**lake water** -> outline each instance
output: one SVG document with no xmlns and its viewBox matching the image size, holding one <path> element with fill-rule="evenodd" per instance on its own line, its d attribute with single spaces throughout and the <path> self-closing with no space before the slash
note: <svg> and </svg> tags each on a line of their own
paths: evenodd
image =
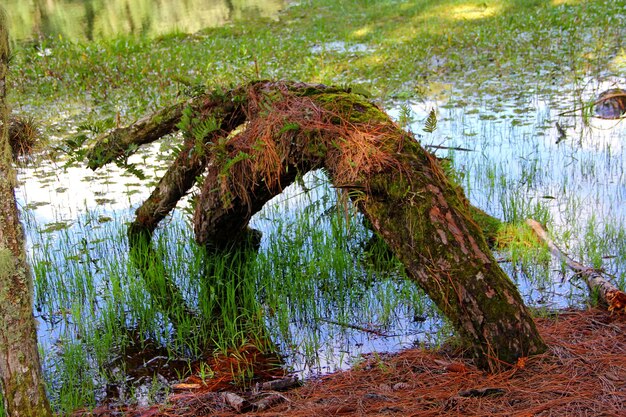
<svg viewBox="0 0 626 417">
<path fill-rule="evenodd" d="M 106 39 L 121 35 L 154 36 L 175 31 L 192 33 L 208 27 L 220 26 L 236 20 L 255 18 L 275 18 L 286 2 L 278 0 L 91 0 L 4 0 L 4 5 L 8 12 L 10 23 L 10 32 L 17 41 L 40 40 L 46 37 L 61 37 L 75 41 Z"/>
</svg>

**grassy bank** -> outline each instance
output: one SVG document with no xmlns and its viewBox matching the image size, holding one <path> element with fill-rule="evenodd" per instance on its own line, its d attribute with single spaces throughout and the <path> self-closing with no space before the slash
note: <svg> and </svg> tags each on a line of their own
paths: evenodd
<svg viewBox="0 0 626 417">
<path fill-rule="evenodd" d="M 237 84 L 256 78 L 275 78 L 334 84 L 358 85 L 380 100 L 429 97 L 442 84 L 451 84 L 459 100 L 473 101 L 476 92 L 493 95 L 559 92 L 588 76 L 606 76 L 623 72 L 626 58 L 621 45 L 625 30 L 617 13 L 623 2 L 591 1 L 506 1 L 478 2 L 458 1 L 325 1 L 319 0 L 288 7 L 280 16 L 279 21 L 265 20 L 242 22 L 189 35 L 178 33 L 153 39 L 124 37 L 91 43 L 76 43 L 69 39 L 51 39 L 16 48 L 13 62 L 12 99 L 17 107 L 34 105 L 43 109 L 60 106 L 67 110 L 60 117 L 82 122 L 93 116 L 93 112 L 110 117 L 119 112 L 124 123 L 173 100 L 187 88 L 179 80 L 210 86 Z M 43 112 L 47 121 L 52 112 Z"/>
</svg>

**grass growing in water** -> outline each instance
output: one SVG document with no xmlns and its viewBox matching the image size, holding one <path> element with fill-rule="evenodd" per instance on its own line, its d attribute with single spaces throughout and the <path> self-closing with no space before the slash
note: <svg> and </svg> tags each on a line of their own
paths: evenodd
<svg viewBox="0 0 626 417">
<path fill-rule="evenodd" d="M 190 228 L 179 218 L 168 225 L 155 239 L 156 251 L 165 264 L 165 272 L 178 286 L 197 317 L 184 320 L 174 329 L 168 321 L 169 312 L 159 308 L 147 292 L 142 278 L 129 259 L 122 219 L 94 226 L 94 219 L 101 218 L 100 214 L 91 212 L 70 228 L 53 233 L 32 235 L 37 309 L 52 346 L 44 346 L 44 360 L 56 410 L 66 412 L 86 404 L 93 405 L 104 397 L 106 384 L 114 384 L 121 375 L 112 369 L 129 344 L 137 343 L 130 334 L 140 335 L 142 343 L 156 343 L 166 348 L 170 357 L 193 360 L 217 354 L 235 355 L 250 343 L 264 352 L 275 350 L 286 356 L 288 368 L 305 375 L 347 366 L 358 352 L 337 352 L 346 346 L 342 339 L 359 336 L 367 343 L 369 333 L 379 338 L 388 332 L 408 346 L 422 329 L 419 323 L 410 324 L 413 317 L 423 320 L 437 320 L 436 314 L 415 285 L 404 279 L 397 262 L 387 259 L 382 273 L 371 268 L 362 248 L 371 235 L 358 219 L 346 216 L 333 191 L 327 188 L 320 199 L 307 201 L 305 206 L 293 203 L 299 196 L 290 198 L 291 215 L 284 216 L 285 203 L 267 207 L 255 222 L 266 232 L 259 254 L 212 255 L 193 244 Z M 240 383 L 248 383 L 254 376 L 254 367 L 242 359 L 240 369 L 232 369 Z"/>
<path fill-rule="evenodd" d="M 38 234 L 31 236 L 34 247 L 34 257 L 31 261 L 35 271 L 36 304 L 41 318 L 51 335 L 45 338 L 56 345 L 46 347 L 45 363 L 50 372 L 48 376 L 54 395 L 52 400 L 58 410 L 66 412 L 85 404 L 94 404 L 103 394 L 104 385 L 111 375 L 111 366 L 119 352 L 124 352 L 129 342 L 129 331 L 141 335 L 141 342 L 152 342 L 166 346 L 172 357 L 197 358 L 207 353 L 207 347 L 217 345 L 227 349 L 245 342 L 250 336 L 261 333 L 253 326 L 260 325 L 255 306 L 253 277 L 245 273 L 247 263 L 233 257 L 211 257 L 190 246 L 189 232 L 179 223 L 179 228 L 169 229 L 156 239 L 157 254 L 165 260 L 167 274 L 178 284 L 203 320 L 188 317 L 174 330 L 168 321 L 168 311 L 158 309 L 148 293 L 140 275 L 128 258 L 124 224 L 113 222 L 94 227 L 93 220 L 99 216 L 89 212 L 82 221 L 68 229 L 52 234 Z"/>
<path fill-rule="evenodd" d="M 177 80 L 181 76 L 208 87 L 241 83 L 257 76 L 360 86 L 381 101 L 440 100 L 434 104 L 453 108 L 438 124 L 436 139 L 476 149 L 470 158 L 460 152 L 452 156 L 473 202 L 510 221 L 522 221 L 527 215 L 552 224 L 563 245 L 594 266 L 605 265 L 624 286 L 626 254 L 622 213 L 591 218 L 585 208 L 624 204 L 618 193 L 610 194 L 601 182 L 600 160 L 611 166 L 606 177 L 623 183 L 623 154 L 618 145 L 591 145 L 578 126 L 570 126 L 569 134 L 581 135 L 566 142 L 567 152 L 559 153 L 548 147 L 549 158 L 537 158 L 539 129 L 526 129 L 538 96 L 558 110 L 580 101 L 588 78 L 622 77 L 625 68 L 622 44 L 625 28 L 615 10 L 625 5 L 623 1 L 551 2 L 501 0 L 482 5 L 453 0 L 444 2 L 344 1 L 318 0 L 288 7 L 278 23 L 262 20 L 212 29 L 192 35 L 176 34 L 150 39 L 124 36 L 88 44 L 65 39 L 42 39 L 34 45 L 16 45 L 10 93 L 14 106 L 44 116 L 43 128 L 58 140 L 68 139 L 74 127 L 88 120 L 127 123 L 190 92 Z M 215 333 L 209 322 L 202 333 L 191 322 L 173 334 L 164 311 L 155 310 L 139 276 L 128 261 L 122 219 L 93 230 L 89 219 L 48 239 L 32 235 L 39 302 L 46 320 L 57 322 L 51 339 L 63 341 L 46 349 L 49 368 L 68 372 L 49 375 L 58 409 L 65 410 L 99 399 L 90 378 L 104 380 L 96 365 L 109 363 L 111 353 L 130 342 L 120 330 L 127 325 L 169 347 L 173 356 L 199 356 L 205 343 L 214 343 L 224 352 L 253 338 L 260 318 L 282 352 L 287 352 L 294 367 L 330 370 L 329 359 L 317 354 L 328 339 L 328 356 L 341 356 L 341 342 L 355 337 L 349 323 L 385 332 L 385 324 L 402 315 L 424 318 L 435 315 L 413 285 L 402 280 L 394 265 L 384 280 L 358 265 L 359 243 L 368 235 L 357 221 L 346 222 L 340 214 L 321 221 L 304 209 L 303 219 L 282 210 L 276 232 L 267 234 L 264 249 L 254 260 L 233 264 L 227 259 L 209 261 L 190 244 L 189 231 L 175 222 L 159 237 L 159 252 L 167 262 L 167 269 L 194 308 L 205 318 L 217 305 L 224 310 L 224 333 Z M 512 278 L 550 284 L 560 266 L 547 261 L 544 252 L 520 245 L 511 255 L 516 262 L 508 271 Z M 245 315 L 233 302 L 236 293 L 244 291 Z M 582 185 L 597 190 L 582 197 L 571 193 Z M 554 120 L 537 112 L 536 123 L 551 126 Z M 552 185 L 556 172 L 549 167 L 560 167 L 562 176 Z M 494 148 L 506 155 L 499 161 Z"/>
</svg>

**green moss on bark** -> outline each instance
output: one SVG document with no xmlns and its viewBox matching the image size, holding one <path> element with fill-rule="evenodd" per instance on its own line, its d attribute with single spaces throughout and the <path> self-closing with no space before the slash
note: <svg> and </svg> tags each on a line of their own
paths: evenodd
<svg viewBox="0 0 626 417">
<path fill-rule="evenodd" d="M 14 193 L 15 176 L 12 164 L 12 154 L 8 139 L 8 107 L 5 102 L 6 92 L 5 77 L 7 73 L 9 52 L 8 45 L 7 21 L 2 6 L 0 6 L 0 237 L 0 376 L 5 411 L 9 417 L 47 417 L 52 415 L 45 393 L 41 373 L 38 353 L 34 318 L 32 312 L 32 296 L 31 277 L 25 260 L 24 249 L 24 238 L 18 216 Z"/>
<path fill-rule="evenodd" d="M 220 174 L 219 160 L 195 161 L 181 153 L 148 201 L 138 210 L 135 225 L 150 232 L 195 180 L 198 170 L 208 164 L 208 173 L 196 205 L 194 227 L 198 243 L 228 244 L 235 231 L 244 229 L 252 215 L 300 173 L 321 166 L 327 169 L 335 186 L 360 191 L 354 201 L 404 266 L 407 272 L 430 296 L 472 348 L 481 365 L 494 370 L 503 362 L 514 363 L 519 357 L 541 352 L 545 347 L 517 290 L 495 261 L 481 233 L 481 227 L 492 233 L 499 223 L 479 210 L 472 210 L 461 188 L 449 179 L 434 156 L 427 152 L 375 105 L 362 96 L 323 86 L 284 82 L 257 82 L 224 94 L 221 101 L 194 103 L 194 115 L 199 118 L 216 117 L 230 122 L 221 126 L 225 135 L 246 121 L 246 130 L 235 136 L 227 151 L 230 156 L 243 152 L 250 156 L 228 166 L 226 182 Z M 232 193 L 226 208 L 221 193 Z M 234 102 L 248 103 L 245 109 Z"/>
<path fill-rule="evenodd" d="M 539 353 L 545 349 L 530 315 L 514 285 L 494 260 L 483 238 L 478 224 L 470 217 L 469 204 L 461 190 L 449 181 L 433 157 L 429 157 L 416 143 L 408 143 L 398 158 L 412 175 L 406 176 L 380 173 L 366 180 L 371 193 L 359 203 L 366 216 L 404 264 L 408 274 L 420 284 L 472 348 L 481 366 L 496 370 L 500 363 L 515 363 L 519 357 Z M 491 221 L 490 227 L 497 227 L 497 221 Z M 484 214 L 482 221 L 492 219 Z"/>
<path fill-rule="evenodd" d="M 0 247 L 0 279 L 4 279 L 3 280 L 12 275 L 16 272 L 14 255 L 10 249 L 4 247 Z"/>
<path fill-rule="evenodd" d="M 325 109 L 332 113 L 337 114 L 336 122 L 339 123 L 347 121 L 351 123 L 364 124 L 371 124 L 389 122 L 388 116 L 380 109 L 363 96 L 345 91 L 340 92 L 325 92 L 317 94 L 313 97 L 315 101 Z"/>
</svg>

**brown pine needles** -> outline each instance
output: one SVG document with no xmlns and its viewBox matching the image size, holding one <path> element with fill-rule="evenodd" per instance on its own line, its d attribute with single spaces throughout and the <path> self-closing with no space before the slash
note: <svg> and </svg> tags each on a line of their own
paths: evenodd
<svg viewBox="0 0 626 417">
<path fill-rule="evenodd" d="M 253 186 L 262 182 L 271 190 L 282 190 L 281 178 L 290 168 L 304 172 L 312 169 L 324 168 L 332 172 L 335 185 L 339 187 L 351 185 L 358 187 L 370 174 L 392 168 L 402 169 L 393 154 L 400 150 L 404 139 L 398 137 L 398 128 L 389 120 L 377 124 L 370 121 L 357 124 L 351 121 L 351 112 L 329 103 L 328 108 L 320 106 L 319 101 L 305 96 L 294 94 L 284 89 L 279 98 L 250 93 L 247 124 L 240 132 L 227 138 L 223 143 L 214 146 L 223 146 L 222 152 L 212 152 L 208 178 L 218 177 L 223 195 L 228 197 L 223 203 L 226 207 L 232 198 L 239 198 L 249 206 L 251 201 L 249 193 Z"/>
<path fill-rule="evenodd" d="M 178 394 L 171 397 L 167 405 L 154 406 L 147 409 L 126 409 L 124 415 L 136 417 L 166 417 L 173 416 L 222 417 L 243 415 L 264 417 L 277 416 L 300 417 L 323 416 L 408 416 L 417 417 L 450 416 L 626 416 L 626 318 L 622 315 L 613 315 L 603 310 L 594 309 L 585 311 L 565 310 L 547 318 L 538 319 L 537 324 L 542 336 L 551 348 L 547 353 L 522 360 L 506 372 L 490 374 L 477 370 L 470 361 L 453 352 L 412 349 L 394 355 L 384 354 L 368 356 L 352 369 L 308 381 L 303 387 L 281 393 L 283 401 L 267 410 L 258 410 L 246 413 L 237 413 L 220 399 L 220 395 L 209 395 L 205 392 Z M 76 414 L 102 417 L 118 415 L 116 411 L 101 407 L 92 414 Z M 242 391 L 241 397 L 248 398 L 254 393 Z"/>
</svg>

